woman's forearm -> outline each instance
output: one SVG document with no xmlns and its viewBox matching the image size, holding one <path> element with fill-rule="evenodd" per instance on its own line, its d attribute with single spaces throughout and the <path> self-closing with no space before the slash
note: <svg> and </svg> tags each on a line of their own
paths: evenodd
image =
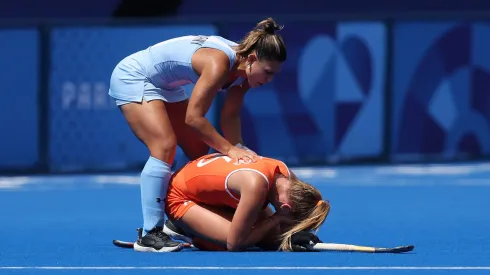
<svg viewBox="0 0 490 275">
<path fill-rule="evenodd" d="M 275 217 L 272 216 L 258 223 L 251 231 L 249 235 L 245 240 L 243 244 L 233 244 L 227 243 L 227 247 L 229 251 L 240 251 L 245 249 L 251 246 L 256 245 L 263 240 L 266 236 L 270 234 L 272 230 L 276 230 L 279 225 Z"/>
<path fill-rule="evenodd" d="M 195 130 L 203 141 L 211 147 L 223 154 L 227 154 L 233 145 L 229 142 L 217 132 L 213 125 L 204 117 L 186 117 L 186 123 Z"/>
<path fill-rule="evenodd" d="M 243 144 L 241 129 L 241 121 L 239 116 L 222 116 L 221 121 L 221 128 L 223 132 L 224 136 L 230 143 L 234 145 L 239 144 L 237 143 Z"/>
</svg>

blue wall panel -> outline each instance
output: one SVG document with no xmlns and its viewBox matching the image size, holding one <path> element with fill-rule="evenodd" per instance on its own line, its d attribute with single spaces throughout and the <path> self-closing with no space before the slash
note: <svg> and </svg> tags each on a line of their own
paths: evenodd
<svg viewBox="0 0 490 275">
<path fill-rule="evenodd" d="M 490 55 L 488 51 L 490 47 L 490 23 L 461 24 L 454 22 L 404 22 L 395 25 L 392 101 L 393 110 L 392 141 L 392 160 L 422 160 L 427 158 L 445 160 L 490 154 Z"/>
<path fill-rule="evenodd" d="M 211 7 L 213 7 L 212 14 L 223 14 L 227 15 L 232 14 L 239 16 L 243 14 L 247 16 L 251 14 L 278 14 L 283 15 L 288 14 L 295 15 L 302 14 L 311 16 L 316 18 L 325 17 L 325 14 L 354 13 L 361 15 L 365 14 L 397 12 L 406 13 L 412 11 L 432 11 L 436 13 L 441 10 L 457 12 L 466 11 L 479 11 L 490 10 L 490 4 L 486 1 L 434 0 L 430 1 L 422 0 L 403 0 L 395 1 L 373 0 L 368 1 L 360 0 L 327 1 L 321 0 L 303 0 L 299 3 L 295 1 L 271 0 L 258 2 L 242 1 L 235 1 L 232 6 L 228 0 L 209 0 L 205 1 L 195 0 L 186 0 L 182 2 L 179 10 L 182 15 L 201 15 Z"/>
<path fill-rule="evenodd" d="M 1 97 L 0 104 L 1 113 L 0 118 L 0 169 L 18 169 L 33 168 L 38 161 L 38 86 L 39 80 L 38 71 L 39 63 L 38 50 L 39 52 L 38 34 L 35 29 L 19 29 L 15 30 L 0 30 L 0 41 L 1 46 L 0 57 L 0 62 L 3 68 L 0 74 L 0 93 Z"/>
<path fill-rule="evenodd" d="M 285 26 L 281 32 L 287 45 L 288 57 L 282 70 L 271 83 L 247 93 L 242 122 L 245 143 L 262 155 L 283 159 L 291 163 L 320 162 L 380 156 L 383 149 L 383 132 L 386 30 L 382 23 L 374 22 L 355 22 L 353 23 L 324 23 L 320 25 L 302 24 L 298 23 Z M 254 25 L 252 24 L 229 25 L 227 31 L 231 40 L 239 41 Z"/>
<path fill-rule="evenodd" d="M 108 95 L 109 80 L 113 69 L 120 60 L 134 52 L 146 48 L 151 45 L 167 39 L 183 35 L 196 34 L 213 34 L 217 32 L 213 26 L 189 26 L 105 28 L 101 27 L 91 28 L 58 28 L 53 30 L 51 44 L 52 53 L 50 109 L 51 113 L 50 122 L 50 163 L 52 171 L 114 169 L 118 169 L 145 162 L 148 157 L 148 151 L 133 135 L 123 117 L 113 101 Z M 210 115 L 214 114 L 212 109 Z"/>
<path fill-rule="evenodd" d="M 278 14 L 283 15 L 287 14 L 296 15 L 300 14 L 324 17 L 326 13 L 334 14 L 343 13 L 355 13 L 360 15 L 387 12 L 397 12 L 424 11 L 436 13 L 441 10 L 454 12 L 469 11 L 490 11 L 490 3 L 485 1 L 435 0 L 430 1 L 424 0 L 400 0 L 396 1 L 374 0 L 367 1 L 359 0 L 326 1 L 322 0 L 302 0 L 301 2 L 276 0 L 260 1 L 236 1 L 232 3 L 226 0 L 182 0 L 178 10 L 178 15 L 189 17 L 206 15 L 215 17 L 233 15 L 245 17 L 255 14 Z M 92 0 L 74 0 L 70 1 L 60 0 L 2 0 L 0 4 L 0 18 L 110 18 L 114 10 L 124 0 L 106 0 L 102 1 Z M 141 8 L 148 8 L 149 1 L 141 1 Z"/>
</svg>

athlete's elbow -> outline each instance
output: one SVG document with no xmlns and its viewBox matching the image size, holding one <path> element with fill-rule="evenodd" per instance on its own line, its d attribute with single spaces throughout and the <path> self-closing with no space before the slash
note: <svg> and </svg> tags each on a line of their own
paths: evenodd
<svg viewBox="0 0 490 275">
<path fill-rule="evenodd" d="M 199 122 L 199 121 L 201 117 L 194 115 L 186 115 L 185 120 L 186 125 L 190 126 L 192 128 L 198 128 Z"/>
</svg>

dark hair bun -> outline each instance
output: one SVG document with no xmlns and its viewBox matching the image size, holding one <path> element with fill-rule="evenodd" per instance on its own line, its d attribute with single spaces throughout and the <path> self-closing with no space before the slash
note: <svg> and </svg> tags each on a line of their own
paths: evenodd
<svg viewBox="0 0 490 275">
<path fill-rule="evenodd" d="M 257 24 L 256 29 L 261 29 L 265 31 L 265 32 L 269 34 L 273 34 L 277 31 L 278 31 L 282 30 L 283 26 L 279 26 L 272 18 L 268 18 L 262 21 Z"/>
</svg>

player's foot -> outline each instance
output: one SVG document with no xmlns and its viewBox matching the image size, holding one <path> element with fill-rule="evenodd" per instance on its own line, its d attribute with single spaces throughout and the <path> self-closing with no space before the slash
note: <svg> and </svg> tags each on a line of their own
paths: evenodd
<svg viewBox="0 0 490 275">
<path fill-rule="evenodd" d="M 163 232 L 165 233 L 173 239 L 176 240 L 182 241 L 187 243 L 192 244 L 192 238 L 186 235 L 186 233 L 180 228 L 175 225 L 169 220 L 167 220 L 164 225 Z"/>
<path fill-rule="evenodd" d="M 172 241 L 168 235 L 164 233 L 162 227 L 155 227 L 150 231 L 143 237 L 139 236 L 138 239 L 134 245 L 134 250 L 140 252 L 175 252 L 179 251 L 183 249 L 183 244 L 178 242 Z"/>
</svg>

